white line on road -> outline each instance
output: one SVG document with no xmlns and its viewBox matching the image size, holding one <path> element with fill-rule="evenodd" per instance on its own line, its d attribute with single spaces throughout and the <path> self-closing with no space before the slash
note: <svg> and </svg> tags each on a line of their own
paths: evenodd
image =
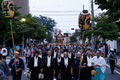
<svg viewBox="0 0 120 80">
<path fill-rule="evenodd" d="M 119 73 L 117 70 L 114 70 L 114 71 L 120 75 L 120 71 Z M 107 67 L 109 67 L 110 69 L 110 67 L 107 63 Z"/>
<path fill-rule="evenodd" d="M 24 72 L 24 74 L 28 73 L 26 72 L 28 71 Z"/>
</svg>

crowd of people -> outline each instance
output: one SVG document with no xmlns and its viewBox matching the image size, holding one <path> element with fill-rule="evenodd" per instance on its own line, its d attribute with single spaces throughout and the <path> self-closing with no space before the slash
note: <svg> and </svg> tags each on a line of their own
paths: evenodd
<svg viewBox="0 0 120 80">
<path fill-rule="evenodd" d="M 2 76 L 0 75 L 0 80 L 7 80 L 11 74 L 13 78 L 13 80 L 21 80 L 22 75 L 22 71 L 25 69 L 25 65 L 26 64 L 28 69 L 27 74 L 28 72 L 31 76 L 30 75 L 30 80 L 54 80 L 52 79 L 56 78 L 56 80 L 105 80 L 104 71 L 105 73 L 106 67 L 106 63 L 105 58 L 101 55 L 103 55 L 103 53 L 101 49 L 97 49 L 94 54 L 91 51 L 92 49 L 90 45 L 83 46 L 81 45 L 76 44 L 70 45 L 51 45 L 47 44 L 43 45 L 36 45 L 26 46 L 23 52 L 25 58 L 25 62 L 24 64 L 24 60 L 18 56 L 20 55 L 19 51 L 18 51 L 14 54 L 11 48 L 10 50 L 11 54 L 13 54 L 15 57 L 12 56 L 8 66 L 5 60 L 7 55 L 3 55 L 4 49 L 6 50 L 4 45 L 3 47 L 3 50 L 1 51 L 0 58 L 0 74 L 3 74 Z M 111 70 L 112 75 L 114 72 L 114 68 L 113 63 L 114 65 L 117 61 L 116 54 L 115 54 L 113 49 L 111 48 L 110 54 L 108 56 L 107 60 L 111 61 L 110 62 Z M 94 70 L 95 72 L 94 71 L 95 76 L 90 73 Z M 39 76 L 41 74 L 45 77 L 40 78 Z M 10 66 L 11 70 L 10 72 L 9 68 Z"/>
</svg>

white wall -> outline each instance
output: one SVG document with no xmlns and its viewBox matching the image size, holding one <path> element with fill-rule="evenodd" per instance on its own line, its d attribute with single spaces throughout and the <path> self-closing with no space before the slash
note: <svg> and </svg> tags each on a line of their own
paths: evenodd
<svg viewBox="0 0 120 80">
<path fill-rule="evenodd" d="M 117 41 L 116 40 L 110 41 L 109 39 L 106 43 L 112 47 L 112 48 L 117 49 Z"/>
</svg>

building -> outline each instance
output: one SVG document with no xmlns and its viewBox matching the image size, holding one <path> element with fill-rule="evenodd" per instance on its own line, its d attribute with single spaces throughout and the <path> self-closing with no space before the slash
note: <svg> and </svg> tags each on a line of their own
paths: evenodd
<svg viewBox="0 0 120 80">
<path fill-rule="evenodd" d="M 71 33 L 64 33 L 64 37 L 65 35 L 63 43 L 66 43 L 64 44 L 69 43 L 70 43 L 70 41 Z"/>
<path fill-rule="evenodd" d="M 113 48 L 116 49 L 117 52 L 120 52 L 120 37 L 118 37 L 117 40 L 112 40 L 114 41 L 107 40 L 109 41 L 105 42 Z"/>
<path fill-rule="evenodd" d="M 20 7 L 22 8 L 17 11 L 20 12 L 23 16 L 29 14 L 29 0 L 13 0 L 14 4 L 18 6 L 19 7 Z"/>
</svg>

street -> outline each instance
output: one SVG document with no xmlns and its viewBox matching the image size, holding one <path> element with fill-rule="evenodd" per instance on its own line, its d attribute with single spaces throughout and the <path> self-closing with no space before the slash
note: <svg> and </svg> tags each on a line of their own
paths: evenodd
<svg viewBox="0 0 120 80">
<path fill-rule="evenodd" d="M 120 0 L 35 0 L 0 0 L 0 35 L 0 80 L 58 80 L 113 80 L 120 80 L 120 6 Z M 30 79 L 26 78 L 30 76 Z M 28 72 L 27 77 L 25 76 Z"/>
<path fill-rule="evenodd" d="M 108 64 L 107 67 L 107 68 L 105 72 L 105 79 L 108 80 L 120 80 L 120 69 L 119 71 L 117 70 L 116 69 L 114 74 L 111 74 L 110 68 Z"/>
<path fill-rule="evenodd" d="M 120 70 L 116 69 L 115 68 L 115 73 L 113 74 L 111 74 L 110 68 L 108 64 L 105 72 L 105 79 L 108 80 L 120 80 Z M 27 65 L 25 63 L 25 69 L 22 76 L 22 80 L 30 80 L 28 79 L 27 79 L 25 74 L 27 69 Z M 11 75 L 9 80 L 13 80 L 12 79 Z M 8 62 L 10 60 L 7 60 L 7 64 Z M 24 59 L 24 61 L 25 61 L 25 60 Z"/>
</svg>

